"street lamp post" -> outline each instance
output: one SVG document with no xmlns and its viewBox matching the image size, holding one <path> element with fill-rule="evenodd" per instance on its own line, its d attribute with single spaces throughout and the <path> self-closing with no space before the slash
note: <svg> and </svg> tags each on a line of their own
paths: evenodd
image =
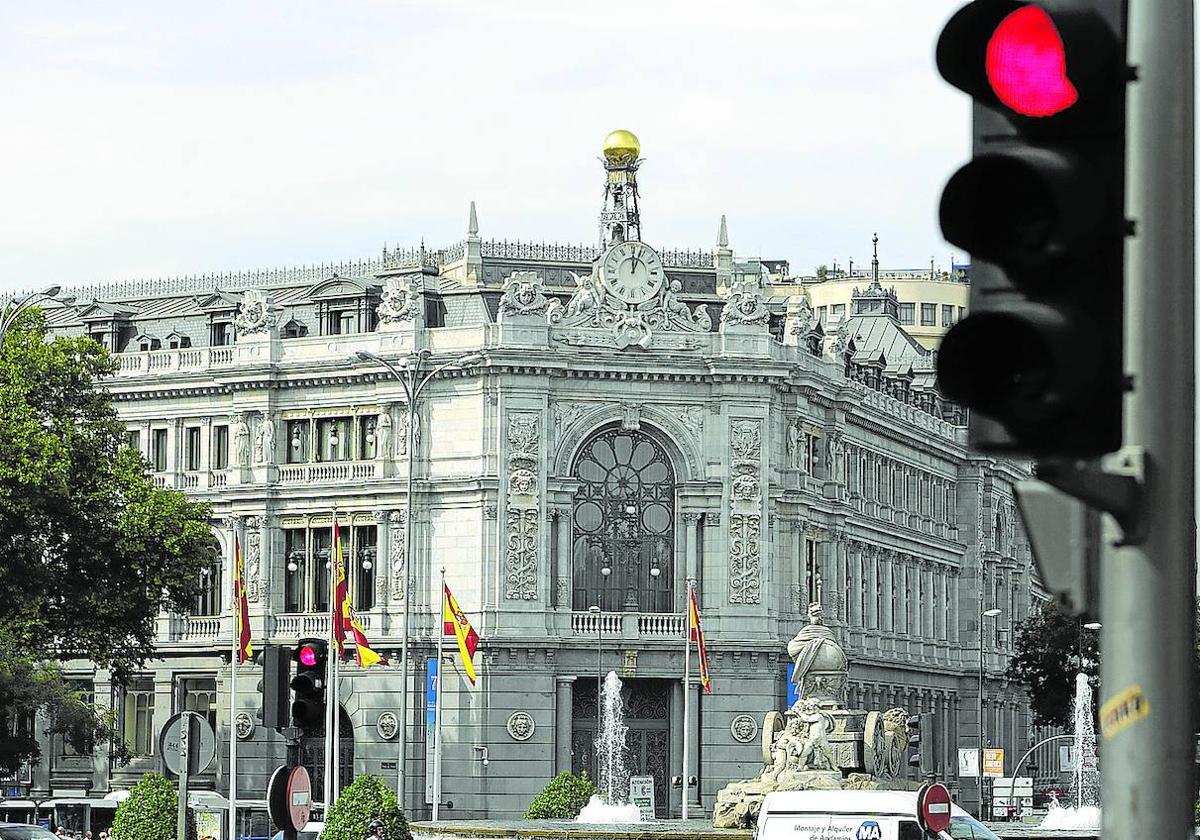
<svg viewBox="0 0 1200 840">
<path fill-rule="evenodd" d="M 401 685 L 399 708 L 397 798 L 401 809 L 405 806 L 406 761 L 408 720 L 408 684 L 409 662 L 408 648 L 411 605 L 411 570 L 413 566 L 414 479 L 416 459 L 416 427 L 418 402 L 427 384 L 440 373 L 453 367 L 465 367 L 483 361 L 481 354 L 469 354 L 442 364 L 427 371 L 423 369 L 432 354 L 428 348 L 422 348 L 397 366 L 373 352 L 360 350 L 350 356 L 349 362 L 371 361 L 383 366 L 404 389 L 407 402 L 407 466 L 406 497 L 408 512 L 405 528 L 405 579 L 402 584 L 403 600 L 401 653 L 400 657 Z"/>
<path fill-rule="evenodd" d="M 982 595 L 979 628 L 979 686 L 978 709 L 978 733 L 979 747 L 977 759 L 977 783 L 979 799 L 979 812 L 978 817 L 982 822 L 985 818 L 984 809 L 984 795 L 982 766 L 983 762 L 985 739 L 984 704 L 985 659 L 984 644 L 984 618 L 995 617 L 999 616 L 1001 612 L 999 608 L 982 609 Z"/>
<path fill-rule="evenodd" d="M 1078 673 L 1084 673 L 1084 667 L 1083 650 L 1084 630 L 1096 631 L 1102 628 L 1102 623 L 1095 621 L 1084 623 L 1080 620 L 1077 648 L 1078 652 Z"/>
<path fill-rule="evenodd" d="M 601 722 L 601 715 L 602 669 L 602 607 L 598 605 L 593 605 L 588 608 L 589 613 L 594 615 L 597 629 L 597 713 L 596 717 L 597 737 L 598 739 Z"/>
<path fill-rule="evenodd" d="M 2 342 L 7 332 L 20 316 L 39 303 L 55 297 L 61 290 L 59 286 L 55 285 L 38 291 L 25 294 L 8 300 L 0 308 L 0 342 Z"/>
</svg>

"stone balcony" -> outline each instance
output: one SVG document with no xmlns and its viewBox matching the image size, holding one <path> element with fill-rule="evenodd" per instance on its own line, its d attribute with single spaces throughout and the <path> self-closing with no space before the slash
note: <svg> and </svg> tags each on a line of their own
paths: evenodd
<svg viewBox="0 0 1200 840">
<path fill-rule="evenodd" d="M 683 640 L 685 627 L 684 616 L 680 613 L 658 613 L 612 612 L 593 613 L 588 611 L 572 611 L 570 625 L 572 636 L 606 636 L 627 638 L 650 639 L 654 638 Z"/>
</svg>

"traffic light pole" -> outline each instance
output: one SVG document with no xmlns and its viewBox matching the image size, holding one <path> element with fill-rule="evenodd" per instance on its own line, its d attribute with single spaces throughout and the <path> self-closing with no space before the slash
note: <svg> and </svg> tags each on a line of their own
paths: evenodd
<svg viewBox="0 0 1200 840">
<path fill-rule="evenodd" d="M 1124 429 L 1125 448 L 1106 462 L 1110 473 L 1134 474 L 1140 481 L 1142 498 L 1133 532 L 1125 528 L 1123 545 L 1109 519 L 1101 559 L 1102 672 L 1101 747 L 1103 837 L 1190 837 L 1193 829 L 1195 724 L 1192 718 L 1192 660 L 1196 585 L 1194 519 L 1194 295 L 1193 8 L 1191 0 L 1134 0 L 1129 5 L 1129 52 L 1138 79 L 1129 88 L 1127 214 L 1137 227 L 1128 242 L 1126 322 L 1126 370 L 1133 376 Z"/>
</svg>

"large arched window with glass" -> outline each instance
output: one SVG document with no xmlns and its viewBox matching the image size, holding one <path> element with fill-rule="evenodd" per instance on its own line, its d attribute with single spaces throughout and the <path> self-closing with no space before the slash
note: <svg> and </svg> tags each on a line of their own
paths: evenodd
<svg viewBox="0 0 1200 840">
<path fill-rule="evenodd" d="M 673 599 L 675 512 L 675 476 L 668 454 L 653 437 L 640 431 L 612 428 L 601 431 L 586 441 L 577 454 L 572 473 L 579 483 L 573 504 L 573 610 L 585 610 L 597 604 L 605 611 L 669 612 L 675 609 Z"/>
</svg>

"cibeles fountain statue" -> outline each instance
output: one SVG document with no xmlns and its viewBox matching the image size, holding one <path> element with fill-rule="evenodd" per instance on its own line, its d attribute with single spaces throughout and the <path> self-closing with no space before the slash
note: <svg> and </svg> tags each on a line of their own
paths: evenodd
<svg viewBox="0 0 1200 840">
<path fill-rule="evenodd" d="M 755 825 L 764 796 L 772 791 L 858 789 L 915 789 L 919 784 L 899 777 L 906 764 L 908 711 L 900 707 L 886 710 L 856 710 L 845 707 L 850 661 L 829 627 L 824 624 L 819 603 L 808 607 L 808 621 L 789 642 L 786 651 L 795 664 L 793 674 L 797 699 L 787 711 L 767 712 L 762 729 L 763 769 L 755 778 L 731 783 L 717 794 L 713 822 L 716 828 L 749 828 Z"/>
</svg>

